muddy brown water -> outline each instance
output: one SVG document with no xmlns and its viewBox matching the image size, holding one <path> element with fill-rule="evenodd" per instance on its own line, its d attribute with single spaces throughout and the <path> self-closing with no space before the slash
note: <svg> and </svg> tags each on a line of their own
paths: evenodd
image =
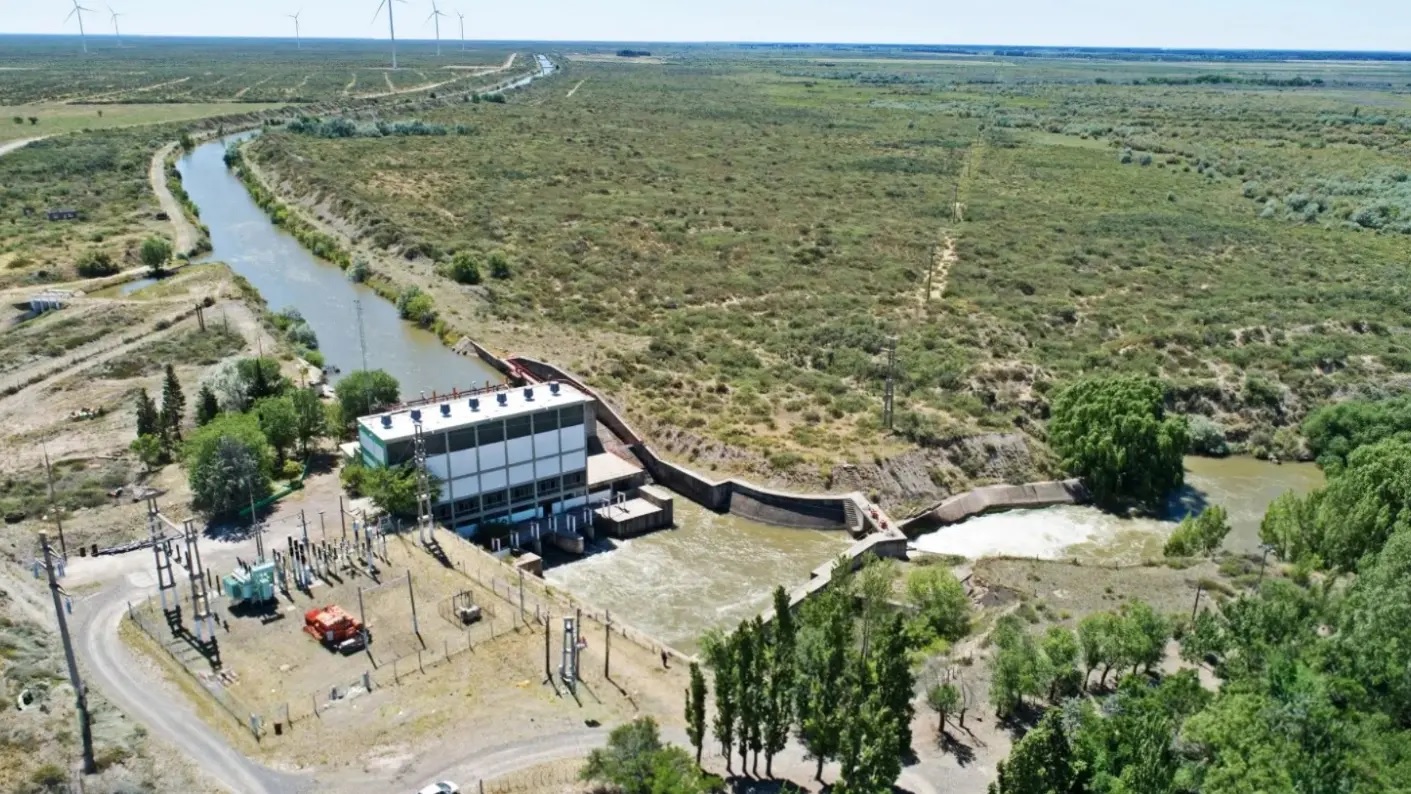
<svg viewBox="0 0 1411 794">
<path fill-rule="evenodd" d="M 1017 510 L 978 517 L 919 537 L 916 546 L 922 550 L 970 557 L 1011 556 L 1051 559 L 1078 559 L 1088 562 L 1134 563 L 1160 556 L 1166 538 L 1182 517 L 1210 505 L 1222 505 L 1229 513 L 1232 530 L 1223 547 L 1238 554 L 1258 552 L 1260 523 L 1269 504 L 1284 492 L 1306 493 L 1324 484 L 1323 473 L 1312 463 L 1277 464 L 1246 457 L 1218 459 L 1187 457 L 1186 462 L 1186 487 L 1172 498 L 1158 517 L 1121 517 L 1087 506 L 1062 506 L 1033 510 Z"/>
<path fill-rule="evenodd" d="M 399 380 L 404 398 L 417 397 L 422 390 L 443 392 L 500 382 L 499 374 L 476 358 L 458 356 L 443 344 L 436 335 L 402 321 L 394 305 L 364 285 L 351 283 L 339 267 L 313 256 L 292 236 L 277 228 L 226 166 L 223 157 L 227 144 L 255 135 L 249 131 L 203 144 L 177 162 L 185 190 L 200 210 L 200 219 L 210 230 L 213 250 L 204 260 L 223 262 L 253 285 L 276 312 L 289 307 L 297 308 L 317 335 L 326 363 L 346 375 L 364 366 L 355 301 L 361 301 L 362 335 L 366 345 L 366 367 L 387 371 Z"/>
</svg>

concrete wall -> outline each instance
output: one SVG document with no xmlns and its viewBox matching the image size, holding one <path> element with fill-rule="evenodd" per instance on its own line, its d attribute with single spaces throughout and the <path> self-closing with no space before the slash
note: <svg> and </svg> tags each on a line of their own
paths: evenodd
<svg viewBox="0 0 1411 794">
<path fill-rule="evenodd" d="M 655 481 L 716 512 L 729 512 L 752 520 L 777 526 L 818 529 L 839 529 L 847 527 L 845 501 L 862 502 L 860 494 L 800 494 L 774 490 L 736 479 L 716 480 L 677 464 L 664 460 L 644 442 L 639 434 L 598 394 L 580 379 L 552 364 L 520 356 L 511 356 L 508 362 L 543 380 L 559 380 L 573 385 L 595 398 L 597 419 L 625 442 Z"/>
<path fill-rule="evenodd" d="M 465 356 L 476 356 L 504 376 L 511 385 L 518 385 L 515 380 L 517 374 L 510 364 L 468 337 L 463 337 L 452 348 L 453 352 Z"/>
<path fill-rule="evenodd" d="M 990 512 L 1022 508 L 1036 508 L 1062 504 L 1082 504 L 1090 498 L 1086 488 L 1077 478 L 1068 480 L 1040 482 L 1018 485 L 997 485 L 982 487 L 947 498 L 931 508 L 901 522 L 898 527 L 910 538 L 928 530 L 956 523 Z"/>
</svg>

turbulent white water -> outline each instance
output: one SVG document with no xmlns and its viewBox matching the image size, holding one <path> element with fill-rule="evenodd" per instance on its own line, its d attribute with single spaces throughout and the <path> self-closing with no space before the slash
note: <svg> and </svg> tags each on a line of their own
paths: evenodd
<svg viewBox="0 0 1411 794">
<path fill-rule="evenodd" d="M 676 527 L 622 542 L 619 548 L 550 569 L 545 577 L 593 605 L 611 610 L 616 617 L 677 647 L 690 648 L 706 628 L 731 626 L 767 608 L 775 585 L 791 588 L 808 580 L 812 570 L 846 549 L 851 539 L 843 531 L 817 531 L 771 527 L 709 512 L 678 495 L 675 502 Z"/>
<path fill-rule="evenodd" d="M 1122 519 L 1089 507 L 1060 506 L 1033 510 L 1018 510 L 981 516 L 919 537 L 915 545 L 922 551 L 976 558 L 999 556 L 1011 556 L 1050 559 L 1097 556 L 1110 561 L 1135 555 L 1137 560 L 1150 543 L 1158 549 L 1175 524 L 1149 519 Z"/>
</svg>

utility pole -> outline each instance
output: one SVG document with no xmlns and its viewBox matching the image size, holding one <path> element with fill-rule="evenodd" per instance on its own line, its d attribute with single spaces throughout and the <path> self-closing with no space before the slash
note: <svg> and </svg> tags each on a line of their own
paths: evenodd
<svg viewBox="0 0 1411 794">
<path fill-rule="evenodd" d="M 39 533 L 45 567 L 67 663 L 71 683 L 75 692 L 83 749 L 83 774 L 96 774 L 91 726 L 86 697 L 86 691 L 78 669 L 68 628 L 65 611 L 60 597 L 61 589 L 56 579 L 47 533 L 42 531 Z"/>
<path fill-rule="evenodd" d="M 360 299 L 354 299 L 359 344 L 361 355 L 362 370 L 367 371 L 367 360 L 362 308 Z M 394 49 L 394 69 L 395 67 L 395 51 Z"/>
<path fill-rule="evenodd" d="M 47 455 L 47 447 L 42 441 L 41 445 L 46 475 L 50 508 L 55 520 L 60 547 L 60 553 L 67 560 L 66 543 L 62 525 L 61 512 L 56 501 L 50 460 Z"/>
<path fill-rule="evenodd" d="M 604 676 L 605 680 L 611 680 L 610 671 L 610 657 L 611 619 L 610 611 L 606 611 L 605 616 L 604 661 Z"/>
<path fill-rule="evenodd" d="M 897 337 L 891 335 L 887 340 L 887 372 L 884 395 L 884 424 L 887 430 L 892 430 L 894 422 L 894 381 L 896 358 Z"/>
</svg>

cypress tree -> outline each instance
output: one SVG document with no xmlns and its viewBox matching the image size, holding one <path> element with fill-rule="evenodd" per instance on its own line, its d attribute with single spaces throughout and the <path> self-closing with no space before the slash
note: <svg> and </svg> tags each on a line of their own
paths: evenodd
<svg viewBox="0 0 1411 794">
<path fill-rule="evenodd" d="M 202 384 L 198 393 L 197 400 L 195 421 L 198 426 L 203 426 L 219 415 L 219 405 L 217 397 L 208 385 Z"/>
<path fill-rule="evenodd" d="M 146 390 L 142 388 L 137 398 L 136 408 L 137 436 L 152 435 L 157 435 L 159 427 L 159 418 L 157 410 Z"/>
<path fill-rule="evenodd" d="M 697 663 L 691 662 L 689 667 L 690 677 L 690 685 L 686 693 L 685 718 L 688 736 L 696 754 L 696 765 L 700 766 L 705 732 L 705 712 L 706 686 L 705 679 Z"/>
<path fill-rule="evenodd" d="M 180 424 L 184 414 L 185 400 L 179 381 L 176 376 L 172 365 L 168 363 L 165 370 L 165 378 L 163 386 L 163 399 L 160 417 L 161 430 L 173 440 L 180 440 Z"/>
</svg>

